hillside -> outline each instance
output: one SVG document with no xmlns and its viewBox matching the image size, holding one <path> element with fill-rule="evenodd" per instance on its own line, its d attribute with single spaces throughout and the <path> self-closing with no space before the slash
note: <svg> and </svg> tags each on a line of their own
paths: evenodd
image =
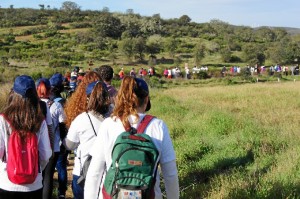
<svg viewBox="0 0 300 199">
<path fill-rule="evenodd" d="M 93 63 L 92 67 L 98 66 L 102 64 L 108 64 L 118 67 L 129 65 L 140 66 L 154 65 L 160 69 L 177 66 L 183 67 L 184 63 L 188 63 L 190 67 L 206 65 L 218 68 L 224 66 L 269 65 L 279 64 L 296 65 L 300 60 L 300 30 L 295 28 L 262 27 L 256 28 L 241 26 L 234 26 L 219 20 L 213 20 L 208 23 L 198 23 L 192 22 L 188 15 L 184 15 L 177 19 L 162 19 L 159 14 L 147 17 L 132 12 L 124 13 L 113 13 L 106 10 L 98 11 L 80 10 L 77 4 L 69 9 L 10 9 L 0 8 L 0 69 L 8 71 L 13 69 L 23 72 L 23 68 L 28 68 L 27 73 L 42 72 L 44 67 L 55 68 L 61 68 L 77 65 L 86 69 L 90 67 L 89 63 Z M 1 76 L 5 78 L 12 76 L 5 73 Z"/>
</svg>

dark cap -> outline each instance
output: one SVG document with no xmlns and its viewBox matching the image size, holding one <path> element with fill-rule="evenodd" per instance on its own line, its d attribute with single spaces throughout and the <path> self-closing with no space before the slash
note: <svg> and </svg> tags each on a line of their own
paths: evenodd
<svg viewBox="0 0 300 199">
<path fill-rule="evenodd" d="M 137 82 L 137 87 L 134 91 L 137 96 L 140 97 L 145 98 L 143 97 L 149 96 L 149 89 L 147 84 L 143 79 L 139 78 L 135 78 L 136 84 Z M 151 109 L 151 105 L 150 98 L 147 99 L 149 99 L 148 102 L 147 106 L 145 111 L 149 111 Z"/>
<path fill-rule="evenodd" d="M 54 74 L 50 79 L 50 83 L 52 87 L 57 87 L 62 85 L 63 81 L 64 78 L 63 78 L 62 74 L 58 73 Z"/>
<path fill-rule="evenodd" d="M 29 89 L 33 89 L 37 88 L 35 86 L 34 80 L 29 76 L 25 75 L 20 75 L 22 76 L 19 76 L 15 79 L 13 87 L 14 92 L 18 93 L 19 94 L 23 96 L 21 97 L 26 97 L 26 93 Z"/>
<path fill-rule="evenodd" d="M 44 81 L 44 83 L 46 87 L 47 88 L 51 88 L 51 85 L 49 79 L 45 78 L 41 78 L 39 79 L 38 79 L 36 83 L 36 87 L 38 87 L 42 81 L 43 83 Z"/>
<path fill-rule="evenodd" d="M 86 88 L 86 95 L 90 95 L 92 92 L 95 86 L 99 83 L 101 83 L 104 90 L 105 88 L 107 90 L 106 84 L 100 81 L 95 81 L 93 82 L 88 84 L 88 86 Z"/>
</svg>

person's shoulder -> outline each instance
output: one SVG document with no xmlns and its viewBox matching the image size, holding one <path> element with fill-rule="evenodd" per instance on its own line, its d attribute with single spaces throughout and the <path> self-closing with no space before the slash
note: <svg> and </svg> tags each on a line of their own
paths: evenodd
<svg viewBox="0 0 300 199">
<path fill-rule="evenodd" d="M 153 123 L 156 124 L 161 125 L 166 123 L 161 119 L 156 117 L 156 116 L 152 116 L 154 117 L 152 120 Z"/>
</svg>

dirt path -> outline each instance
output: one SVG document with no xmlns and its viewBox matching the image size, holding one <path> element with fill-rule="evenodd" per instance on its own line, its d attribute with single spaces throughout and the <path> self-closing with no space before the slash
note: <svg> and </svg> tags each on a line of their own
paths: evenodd
<svg viewBox="0 0 300 199">
<path fill-rule="evenodd" d="M 68 176 L 68 182 L 67 186 L 68 188 L 66 194 L 66 199 L 73 199 L 73 195 L 71 186 L 72 180 L 72 175 L 73 167 L 74 163 L 73 160 L 69 160 L 69 163 L 67 168 Z M 57 178 L 57 172 L 55 172 L 54 175 L 54 190 L 55 194 L 53 194 L 53 199 L 57 199 L 56 194 L 57 196 L 57 189 L 58 185 Z"/>
</svg>

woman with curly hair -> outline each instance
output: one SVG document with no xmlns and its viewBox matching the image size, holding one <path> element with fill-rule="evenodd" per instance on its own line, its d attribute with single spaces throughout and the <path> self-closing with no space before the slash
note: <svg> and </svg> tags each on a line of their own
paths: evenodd
<svg viewBox="0 0 300 199">
<path fill-rule="evenodd" d="M 87 73 L 86 73 L 81 82 L 76 89 L 76 90 L 68 100 L 65 106 L 65 111 L 67 118 L 66 124 L 68 128 L 69 127 L 74 119 L 80 114 L 86 111 L 87 111 L 88 104 L 87 101 L 86 88 L 90 82 L 91 83 L 97 81 L 101 79 L 98 73 L 94 72 L 95 71 L 91 71 Z"/>
</svg>

